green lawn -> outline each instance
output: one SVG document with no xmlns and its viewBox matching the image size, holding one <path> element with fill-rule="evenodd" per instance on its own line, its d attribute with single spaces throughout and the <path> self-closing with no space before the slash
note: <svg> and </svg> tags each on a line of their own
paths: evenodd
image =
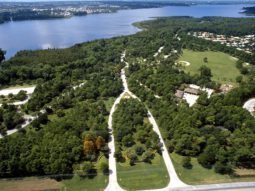
<svg viewBox="0 0 255 191">
<path fill-rule="evenodd" d="M 162 188 L 166 186 L 169 182 L 169 178 L 165 165 L 163 158 L 159 155 L 157 153 L 155 157 L 152 161 L 152 164 L 144 163 L 142 162 L 137 164 L 133 166 L 130 166 L 128 162 L 122 163 L 117 163 L 117 173 L 119 185 L 124 188 L 128 190 L 132 190 L 151 189 Z"/>
<path fill-rule="evenodd" d="M 82 178 L 78 176 L 75 176 L 71 179 L 62 181 L 62 182 L 64 185 L 61 190 L 62 191 L 103 191 L 106 187 L 108 183 L 108 176 L 106 176 L 102 174 L 98 174 L 97 176 L 91 179 L 87 178 Z"/>
<path fill-rule="evenodd" d="M 227 182 L 244 181 L 255 181 L 255 177 L 232 177 L 228 175 L 223 175 L 215 173 L 213 168 L 211 169 L 207 169 L 203 167 L 198 163 L 196 158 L 192 158 L 191 162 L 192 164 L 192 169 L 187 169 L 181 166 L 182 156 L 177 154 L 173 153 L 172 152 L 171 157 L 175 167 L 175 169 L 181 180 L 188 184 L 202 184 L 221 183 Z"/>
<path fill-rule="evenodd" d="M 67 179 L 62 181 L 63 186 L 64 185 L 61 190 L 62 191 L 102 191 L 107 187 L 108 183 L 108 176 L 103 174 L 99 169 L 99 164 L 102 162 L 108 162 L 108 159 L 106 158 L 102 155 L 98 160 L 97 163 L 94 164 L 96 169 L 98 169 L 97 172 L 97 176 L 96 176 L 93 178 L 86 178 L 88 177 L 83 178 L 78 176 L 75 176 L 71 179 Z"/>
<path fill-rule="evenodd" d="M 207 51 L 203 52 L 197 52 L 185 49 L 183 51 L 183 55 L 180 57 L 178 61 L 186 61 L 190 63 L 190 65 L 188 66 L 183 66 L 184 70 L 192 75 L 200 73 L 199 72 L 199 68 L 203 65 L 204 65 L 208 66 L 211 70 L 213 75 L 212 79 L 217 82 L 231 84 L 235 85 L 236 81 L 235 80 L 237 76 L 241 75 L 235 64 L 236 63 L 236 59 L 227 54 L 220 52 Z M 204 63 L 204 58 L 207 57 L 208 59 L 208 63 Z"/>
</svg>

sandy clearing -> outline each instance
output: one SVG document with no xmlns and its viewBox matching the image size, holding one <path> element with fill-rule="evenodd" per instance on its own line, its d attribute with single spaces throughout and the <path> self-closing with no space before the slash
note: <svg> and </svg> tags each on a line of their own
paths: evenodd
<svg viewBox="0 0 255 191">
<path fill-rule="evenodd" d="M 32 94 L 34 92 L 35 88 L 35 86 L 30 87 L 18 88 L 8 89 L 10 88 L 0 90 L 0 95 L 7 96 L 10 94 L 16 95 L 22 90 L 27 92 L 27 94 Z"/>
<path fill-rule="evenodd" d="M 183 97 L 189 105 L 190 107 L 194 105 L 199 97 L 199 96 L 186 93 L 184 93 Z"/>
</svg>

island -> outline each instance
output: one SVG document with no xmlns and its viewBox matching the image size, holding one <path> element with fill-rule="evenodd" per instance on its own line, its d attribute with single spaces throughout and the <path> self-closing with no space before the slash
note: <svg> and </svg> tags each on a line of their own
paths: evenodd
<svg viewBox="0 0 255 191">
<path fill-rule="evenodd" d="M 241 13 L 243 13 L 250 16 L 254 16 L 255 14 L 255 7 L 244 7 L 243 10 L 245 10 Z"/>
</svg>

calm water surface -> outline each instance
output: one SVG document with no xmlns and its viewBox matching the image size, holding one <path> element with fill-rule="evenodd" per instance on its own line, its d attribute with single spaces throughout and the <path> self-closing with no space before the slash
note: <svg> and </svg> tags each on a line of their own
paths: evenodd
<svg viewBox="0 0 255 191">
<path fill-rule="evenodd" d="M 245 17 L 245 15 L 239 13 L 243 7 L 249 5 L 198 5 L 196 6 L 186 7 L 172 6 L 168 7 L 147 9 L 127 10 L 123 10 L 116 13 L 106 14 L 98 14 L 79 17 L 73 17 L 69 19 L 43 20 L 10 22 L 0 25 L 0 47 L 7 51 L 7 58 L 13 56 L 17 51 L 27 49 L 36 50 L 34 49 L 62 48 L 70 46 L 77 43 L 103 38 L 108 38 L 116 36 L 132 34 L 139 30 L 131 24 L 138 21 L 147 20 L 152 17 L 169 16 L 191 16 L 195 17 L 212 16 L 241 17 Z"/>
</svg>

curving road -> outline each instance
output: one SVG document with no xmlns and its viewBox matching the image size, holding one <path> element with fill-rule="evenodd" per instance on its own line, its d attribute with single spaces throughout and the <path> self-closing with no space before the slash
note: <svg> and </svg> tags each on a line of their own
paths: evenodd
<svg viewBox="0 0 255 191">
<path fill-rule="evenodd" d="M 24 128 L 30 124 L 36 117 L 28 115 L 24 115 L 23 117 L 25 120 L 25 122 L 21 125 L 21 129 Z M 17 129 L 11 129 L 13 130 L 8 130 L 7 133 L 7 135 L 3 136 L 0 134 L 0 139 L 1 139 L 6 136 L 8 136 L 17 132 L 19 130 Z"/>
<path fill-rule="evenodd" d="M 176 172 L 162 137 L 158 126 L 155 119 L 147 107 L 148 113 L 148 118 L 153 127 L 153 130 L 158 134 L 160 141 L 162 145 L 162 156 L 165 162 L 168 173 L 170 177 L 170 182 L 167 187 L 160 189 L 154 189 L 154 191 L 211 191 L 215 190 L 220 191 L 250 191 L 255 190 L 255 182 L 245 182 L 225 183 L 219 184 L 197 185 L 188 185 L 181 181 L 178 176 Z M 112 124 L 112 116 L 115 111 L 117 106 L 125 94 L 129 94 L 132 98 L 137 99 L 141 101 L 139 98 L 128 89 L 128 86 L 125 73 L 125 69 L 129 67 L 128 63 L 124 61 L 126 53 L 125 51 L 121 56 L 121 62 L 123 62 L 127 65 L 121 70 L 121 77 L 124 89 L 123 91 L 115 101 L 111 109 L 108 122 L 108 127 L 110 134 L 110 140 L 108 144 L 110 152 L 109 155 L 109 168 L 110 172 L 109 177 L 109 183 L 105 190 L 106 191 L 126 191 L 120 187 L 117 180 L 117 176 L 116 161 L 114 157 L 115 148 Z M 146 191 L 151 191 L 150 189 Z"/>
<path fill-rule="evenodd" d="M 124 90 L 115 101 L 111 109 L 108 121 L 108 129 L 110 133 L 110 140 L 108 144 L 110 150 L 109 157 L 109 168 L 110 172 L 109 177 L 109 183 L 106 189 L 104 190 L 109 191 L 119 191 L 124 190 L 119 185 L 117 179 L 116 161 L 114 157 L 115 148 L 112 124 L 112 116 L 116 109 L 116 107 L 119 103 L 122 98 L 125 94 L 129 94 L 132 98 L 137 99 L 141 101 L 138 97 L 129 90 L 125 73 L 125 69 L 129 67 L 129 64 L 126 62 L 124 60 L 126 53 L 124 52 L 121 56 L 121 62 L 125 62 L 126 66 L 121 70 L 121 77 L 124 89 Z M 175 188 L 186 187 L 187 185 L 180 180 L 177 175 L 175 171 L 174 167 L 170 158 L 162 137 L 157 124 L 151 112 L 148 109 L 148 118 L 153 127 L 153 129 L 158 135 L 160 139 L 160 141 L 162 145 L 162 155 L 164 160 L 171 180 L 169 184 L 165 189 L 171 188 Z"/>
<path fill-rule="evenodd" d="M 253 115 L 253 113 L 255 110 L 255 98 L 251 98 L 253 99 L 250 99 L 246 102 L 244 103 L 243 108 L 247 110 Z"/>
</svg>

